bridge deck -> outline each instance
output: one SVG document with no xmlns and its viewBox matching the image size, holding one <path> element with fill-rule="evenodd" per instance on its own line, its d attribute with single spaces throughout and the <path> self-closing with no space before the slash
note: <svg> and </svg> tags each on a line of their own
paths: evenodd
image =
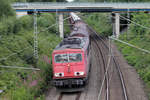
<svg viewBox="0 0 150 100">
<path fill-rule="evenodd" d="M 41 2 L 38 2 L 34 3 L 16 3 L 12 4 L 12 7 L 17 11 L 34 11 L 34 9 L 35 9 L 40 12 L 57 12 L 55 11 L 62 12 L 72 12 L 76 11 L 85 12 L 113 12 L 117 11 L 115 12 L 122 11 L 120 12 L 129 11 L 150 11 L 150 2 L 142 3 L 52 3 L 48 2 L 44 3 L 43 2 L 39 3 Z"/>
</svg>

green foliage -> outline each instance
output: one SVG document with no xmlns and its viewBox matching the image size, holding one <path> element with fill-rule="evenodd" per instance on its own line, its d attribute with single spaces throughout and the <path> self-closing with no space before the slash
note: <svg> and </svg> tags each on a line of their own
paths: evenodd
<svg viewBox="0 0 150 100">
<path fill-rule="evenodd" d="M 38 16 L 38 27 L 39 35 L 38 33 L 39 49 L 39 60 L 37 64 L 35 64 L 35 60 L 33 56 L 33 34 L 33 16 L 24 16 L 18 19 L 14 17 L 3 18 L 3 19 L 0 23 L 0 43 L 1 47 L 0 48 L 0 52 L 4 53 L 0 53 L 0 65 L 7 66 L 11 66 L 32 67 L 36 67 L 41 69 L 42 70 L 38 73 L 33 73 L 32 71 L 18 70 L 0 68 L 0 89 L 4 90 L 4 93 L 0 95 L 9 100 L 34 100 L 36 96 L 38 100 L 44 100 L 44 95 L 40 96 L 47 87 L 44 86 L 48 85 L 49 81 L 51 80 L 52 74 L 52 66 L 43 59 L 43 56 L 47 56 L 50 60 L 52 51 L 55 47 L 60 41 L 59 37 L 56 34 L 56 28 L 54 27 L 50 28 L 44 32 L 40 31 L 50 26 L 55 23 L 55 16 L 52 14 L 41 14 L 41 16 Z M 35 79 L 37 81 L 37 85 L 32 87 L 33 88 L 26 88 L 30 86 Z M 7 58 L 7 60 L 3 59 L 3 61 L 1 58 Z M 15 54 L 11 56 L 10 57 L 11 54 Z M 29 76 L 32 75 L 32 77 Z"/>
<path fill-rule="evenodd" d="M 109 14 L 101 13 L 92 13 L 90 14 L 85 14 L 82 16 L 81 16 L 85 21 L 86 23 L 87 21 L 88 25 L 92 27 L 96 32 L 101 34 L 103 36 L 110 36 L 112 33 L 112 27 L 110 19 L 109 15 L 110 16 Z"/>
<path fill-rule="evenodd" d="M 17 87 L 14 91 L 13 89 L 10 93 L 12 94 L 10 94 L 11 96 L 11 100 L 34 100 L 34 97 L 32 93 L 30 93 L 30 92 L 27 88 L 22 86 L 23 87 Z"/>
<path fill-rule="evenodd" d="M 14 15 L 14 11 L 12 9 L 10 5 L 10 1 L 8 0 L 1 0 L 0 5 L 0 18 Z"/>
<path fill-rule="evenodd" d="M 27 30 L 29 30 L 33 29 L 33 17 L 31 16 L 24 16 L 20 18 L 19 21 L 21 21 L 17 23 L 18 26 L 16 27 L 20 26 L 21 29 L 21 27 Z"/>
<path fill-rule="evenodd" d="M 41 31 L 44 27 L 49 27 L 51 25 L 56 23 L 55 18 L 55 16 L 51 14 L 40 14 L 42 15 L 38 17 L 38 23 L 37 24 L 39 29 L 40 27 Z M 46 30 L 53 33 L 56 33 L 56 29 L 54 25 L 53 27 L 52 27 L 49 29 Z M 43 18 L 43 16 L 44 16 L 44 17 Z"/>
<path fill-rule="evenodd" d="M 0 80 L 0 89 L 5 90 L 7 91 L 7 89 L 11 89 L 12 87 L 16 87 L 16 84 L 18 82 L 19 79 L 18 77 L 17 78 L 15 74 L 16 74 L 16 71 L 13 72 L 10 72 L 10 70 L 8 70 L 6 71 L 5 69 L 2 74 L 2 72 L 0 74 L 1 75 L 1 80 Z M 13 81 L 13 80 L 16 80 L 16 81 Z M 4 73 L 4 72 L 6 72 Z M 8 72 L 7 72 L 8 71 Z M 8 77 L 9 76 L 9 77 Z M 11 80 L 10 79 L 11 79 Z M 5 81 L 4 81 L 5 80 Z"/>
<path fill-rule="evenodd" d="M 14 17 L 2 18 L 2 21 L 0 23 L 0 35 L 10 35 L 13 34 L 11 35 L 16 34 L 20 34 L 20 31 L 23 29 L 29 30 L 33 29 L 33 18 L 30 16 L 24 16 L 19 19 L 17 19 Z"/>
<path fill-rule="evenodd" d="M 134 48 L 129 47 L 126 45 L 119 43 L 116 44 L 119 46 L 119 47 L 124 56 L 128 61 L 129 64 L 135 67 L 137 71 L 141 77 L 147 85 L 148 89 L 148 93 L 150 90 L 150 65 L 149 67 L 150 59 L 150 54 L 148 54 L 144 52 L 138 50 Z M 149 41 L 150 43 L 150 30 L 137 25 L 131 24 L 129 28 L 128 35 L 127 34 L 127 33 L 124 34 L 120 36 L 120 39 L 124 41 L 126 41 L 132 44 L 137 46 L 138 47 L 145 49 L 150 50 Z M 145 13 L 136 13 L 132 14 L 133 18 L 132 19 L 133 21 L 139 23 L 141 25 L 148 27 L 150 27 L 150 18 L 149 20 L 150 15 Z"/>
</svg>

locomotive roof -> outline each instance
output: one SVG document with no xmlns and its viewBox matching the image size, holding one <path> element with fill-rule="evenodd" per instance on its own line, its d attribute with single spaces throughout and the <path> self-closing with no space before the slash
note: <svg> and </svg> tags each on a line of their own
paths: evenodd
<svg viewBox="0 0 150 100">
<path fill-rule="evenodd" d="M 88 38 L 89 37 L 68 37 L 70 38 L 66 38 L 58 45 L 57 46 L 55 49 L 55 50 L 59 50 L 70 49 L 68 48 L 73 49 L 81 49 L 85 47 L 83 46 L 85 46 L 87 41 L 89 41 Z"/>
</svg>

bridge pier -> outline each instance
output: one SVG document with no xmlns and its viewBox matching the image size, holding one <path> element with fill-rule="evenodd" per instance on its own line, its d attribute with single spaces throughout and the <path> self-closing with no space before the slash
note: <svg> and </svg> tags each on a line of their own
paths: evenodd
<svg viewBox="0 0 150 100">
<path fill-rule="evenodd" d="M 120 14 L 119 13 L 115 13 L 115 34 L 116 38 L 119 38 L 120 32 Z"/>
<path fill-rule="evenodd" d="M 63 38 L 64 38 L 64 24 L 63 13 L 59 13 L 59 29 L 60 37 Z"/>
</svg>

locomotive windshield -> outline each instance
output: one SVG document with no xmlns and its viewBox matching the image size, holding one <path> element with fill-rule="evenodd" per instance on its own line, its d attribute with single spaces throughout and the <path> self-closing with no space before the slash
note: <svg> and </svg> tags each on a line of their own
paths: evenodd
<svg viewBox="0 0 150 100">
<path fill-rule="evenodd" d="M 79 53 L 71 53 L 69 54 L 56 54 L 55 57 L 55 61 L 56 63 L 60 63 L 73 62 L 78 62 L 82 61 L 82 55 Z"/>
<path fill-rule="evenodd" d="M 69 62 L 79 62 L 83 59 L 82 58 L 81 54 L 77 53 L 71 53 L 73 54 L 69 54 Z"/>
<path fill-rule="evenodd" d="M 59 54 L 55 55 L 55 62 L 58 63 L 63 63 L 68 62 L 68 55 L 66 54 Z"/>
</svg>

